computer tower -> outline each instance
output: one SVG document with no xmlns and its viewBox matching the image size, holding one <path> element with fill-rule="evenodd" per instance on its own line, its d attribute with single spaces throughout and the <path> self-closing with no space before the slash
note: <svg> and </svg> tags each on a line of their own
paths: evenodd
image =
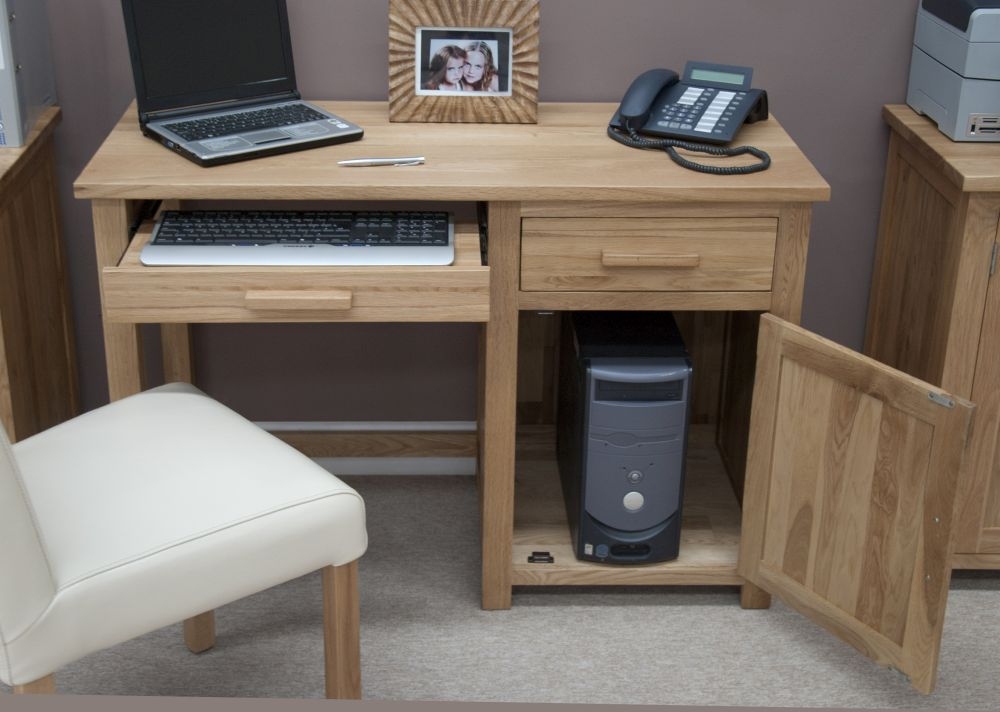
<svg viewBox="0 0 1000 712">
<path fill-rule="evenodd" d="M 691 363 L 672 314 L 668 312 L 577 312 L 564 314 L 560 344 L 557 450 L 559 471 L 575 556 L 582 560 L 619 564 L 648 563 L 675 559 L 679 552 L 688 426 L 690 417 Z"/>
<path fill-rule="evenodd" d="M 17 147 L 25 144 L 29 133 L 42 111 L 56 102 L 56 95 L 46 3 L 41 0 L 0 0 L 0 109 L 0 146 Z"/>
</svg>

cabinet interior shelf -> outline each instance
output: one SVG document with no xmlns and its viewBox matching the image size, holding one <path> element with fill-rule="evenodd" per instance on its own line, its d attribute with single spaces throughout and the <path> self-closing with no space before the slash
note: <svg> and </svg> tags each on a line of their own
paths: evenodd
<svg viewBox="0 0 1000 712">
<path fill-rule="evenodd" d="M 690 428 L 682 518 L 680 553 L 676 560 L 662 563 L 629 565 L 601 564 L 577 560 L 573 553 L 555 456 L 555 439 L 553 426 L 532 426 L 519 429 L 515 489 L 515 512 L 512 585 L 741 585 L 745 583 L 736 570 L 740 532 L 741 511 L 714 443 L 715 426 L 695 425 Z M 553 558 L 553 563 L 528 563 L 528 557 L 535 551 L 547 551 Z"/>
</svg>

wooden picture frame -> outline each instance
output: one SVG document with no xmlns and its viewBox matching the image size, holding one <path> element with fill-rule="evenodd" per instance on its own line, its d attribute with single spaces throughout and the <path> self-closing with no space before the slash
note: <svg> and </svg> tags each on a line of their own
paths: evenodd
<svg viewBox="0 0 1000 712">
<path fill-rule="evenodd" d="M 389 0 L 389 121 L 410 122 L 534 123 L 537 119 L 539 16 L 539 0 Z"/>
</svg>

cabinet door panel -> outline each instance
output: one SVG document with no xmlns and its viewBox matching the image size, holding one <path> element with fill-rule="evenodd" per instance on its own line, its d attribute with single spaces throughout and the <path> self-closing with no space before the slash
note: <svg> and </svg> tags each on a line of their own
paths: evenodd
<svg viewBox="0 0 1000 712">
<path fill-rule="evenodd" d="M 933 687 L 950 572 L 948 561 L 956 480 L 961 467 L 973 406 L 933 387 L 769 315 L 762 316 L 749 446 L 739 572 L 877 661 L 907 673 L 916 688 L 928 693 Z"/>
</svg>

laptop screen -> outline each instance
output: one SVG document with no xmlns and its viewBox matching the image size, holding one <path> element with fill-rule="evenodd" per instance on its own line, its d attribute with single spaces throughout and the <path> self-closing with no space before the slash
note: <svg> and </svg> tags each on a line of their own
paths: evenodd
<svg viewBox="0 0 1000 712">
<path fill-rule="evenodd" d="M 125 23 L 140 114 L 157 111 L 278 94 L 296 89 L 285 0 L 122 0 Z"/>
</svg>

